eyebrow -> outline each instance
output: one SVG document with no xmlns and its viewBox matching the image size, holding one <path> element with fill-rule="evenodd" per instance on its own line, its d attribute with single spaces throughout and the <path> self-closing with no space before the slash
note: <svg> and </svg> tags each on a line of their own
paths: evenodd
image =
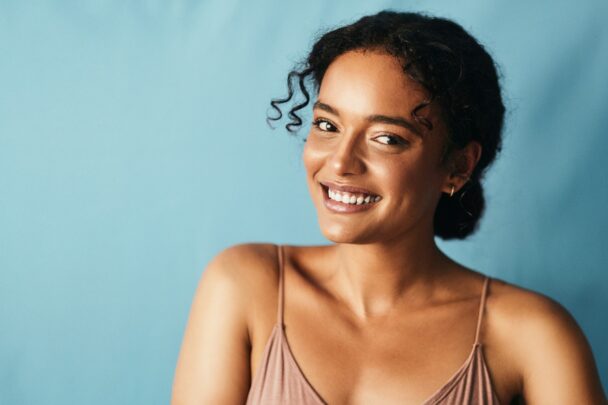
<svg viewBox="0 0 608 405">
<path fill-rule="evenodd" d="M 382 123 L 404 127 L 420 137 L 423 136 L 419 129 L 411 122 L 402 117 L 396 116 L 389 116 L 376 114 L 366 117 L 367 121 L 375 123 Z M 319 109 L 330 113 L 335 115 L 339 117 L 340 115 L 338 111 L 333 107 L 325 103 L 317 101 L 313 105 L 313 109 Z"/>
</svg>

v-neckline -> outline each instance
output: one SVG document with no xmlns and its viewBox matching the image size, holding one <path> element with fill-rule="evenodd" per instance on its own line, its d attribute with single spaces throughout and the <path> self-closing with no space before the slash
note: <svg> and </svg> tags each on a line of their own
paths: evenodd
<svg viewBox="0 0 608 405">
<path fill-rule="evenodd" d="M 482 343 L 478 342 L 474 344 L 468 356 L 462 365 L 452 374 L 450 378 L 429 397 L 419 405 L 431 405 L 445 396 L 449 391 L 460 379 L 464 375 L 464 371 L 468 368 L 478 349 L 481 350 Z M 298 376 L 319 402 L 324 405 L 328 405 L 328 402 L 324 400 L 308 379 L 301 368 L 292 351 L 288 341 L 287 337 L 281 324 L 278 321 L 273 328 L 271 339 L 268 343 L 271 344 L 273 339 L 275 338 L 274 334 L 278 331 L 282 338 L 280 342 L 281 346 L 284 346 L 288 357 L 297 370 Z"/>
</svg>

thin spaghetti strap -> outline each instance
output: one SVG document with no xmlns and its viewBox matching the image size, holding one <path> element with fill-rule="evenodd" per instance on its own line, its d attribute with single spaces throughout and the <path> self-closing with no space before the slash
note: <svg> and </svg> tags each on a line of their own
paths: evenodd
<svg viewBox="0 0 608 405">
<path fill-rule="evenodd" d="M 284 280 L 283 257 L 283 245 L 277 245 L 278 250 L 279 268 L 279 279 L 278 298 L 277 321 L 283 327 L 283 307 L 284 285 Z"/>
<path fill-rule="evenodd" d="M 487 293 L 488 285 L 490 280 L 490 276 L 486 276 L 482 290 L 481 298 L 480 302 L 478 318 L 476 330 L 475 339 L 474 345 L 480 345 L 479 338 L 481 326 L 485 304 Z"/>
</svg>

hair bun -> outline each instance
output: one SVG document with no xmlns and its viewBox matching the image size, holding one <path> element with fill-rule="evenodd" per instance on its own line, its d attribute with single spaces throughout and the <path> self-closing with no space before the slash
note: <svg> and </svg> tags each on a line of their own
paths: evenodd
<svg viewBox="0 0 608 405">
<path fill-rule="evenodd" d="M 444 239 L 464 239 L 475 231 L 485 208 L 485 201 L 483 193 L 483 189 L 479 179 L 471 179 L 452 197 L 444 193 L 440 199 L 434 217 L 434 229 L 435 235 Z"/>
</svg>

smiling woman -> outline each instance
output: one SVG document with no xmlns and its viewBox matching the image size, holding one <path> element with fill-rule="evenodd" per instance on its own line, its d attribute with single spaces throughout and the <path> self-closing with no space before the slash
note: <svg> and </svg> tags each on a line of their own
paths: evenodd
<svg viewBox="0 0 608 405">
<path fill-rule="evenodd" d="M 437 247 L 434 237 L 463 239 L 475 231 L 484 207 L 481 179 L 500 149 L 504 110 L 498 78 L 492 58 L 476 40 L 453 21 L 412 13 L 382 12 L 324 34 L 315 44 L 302 67 L 288 75 L 288 97 L 271 102 L 281 120 L 280 105 L 293 99 L 298 88 L 305 99 L 290 109 L 287 130 L 296 131 L 303 123 L 297 112 L 309 104 L 314 93 L 313 119 L 303 153 L 309 191 L 316 208 L 321 232 L 333 243 L 325 246 L 287 246 L 253 243 L 229 247 L 215 257 L 205 270 L 194 300 L 175 375 L 172 404 L 504 404 L 524 402 L 534 404 L 601 404 L 606 402 L 590 347 L 575 320 L 560 304 L 550 298 L 468 268 L 451 259 Z"/>
</svg>

